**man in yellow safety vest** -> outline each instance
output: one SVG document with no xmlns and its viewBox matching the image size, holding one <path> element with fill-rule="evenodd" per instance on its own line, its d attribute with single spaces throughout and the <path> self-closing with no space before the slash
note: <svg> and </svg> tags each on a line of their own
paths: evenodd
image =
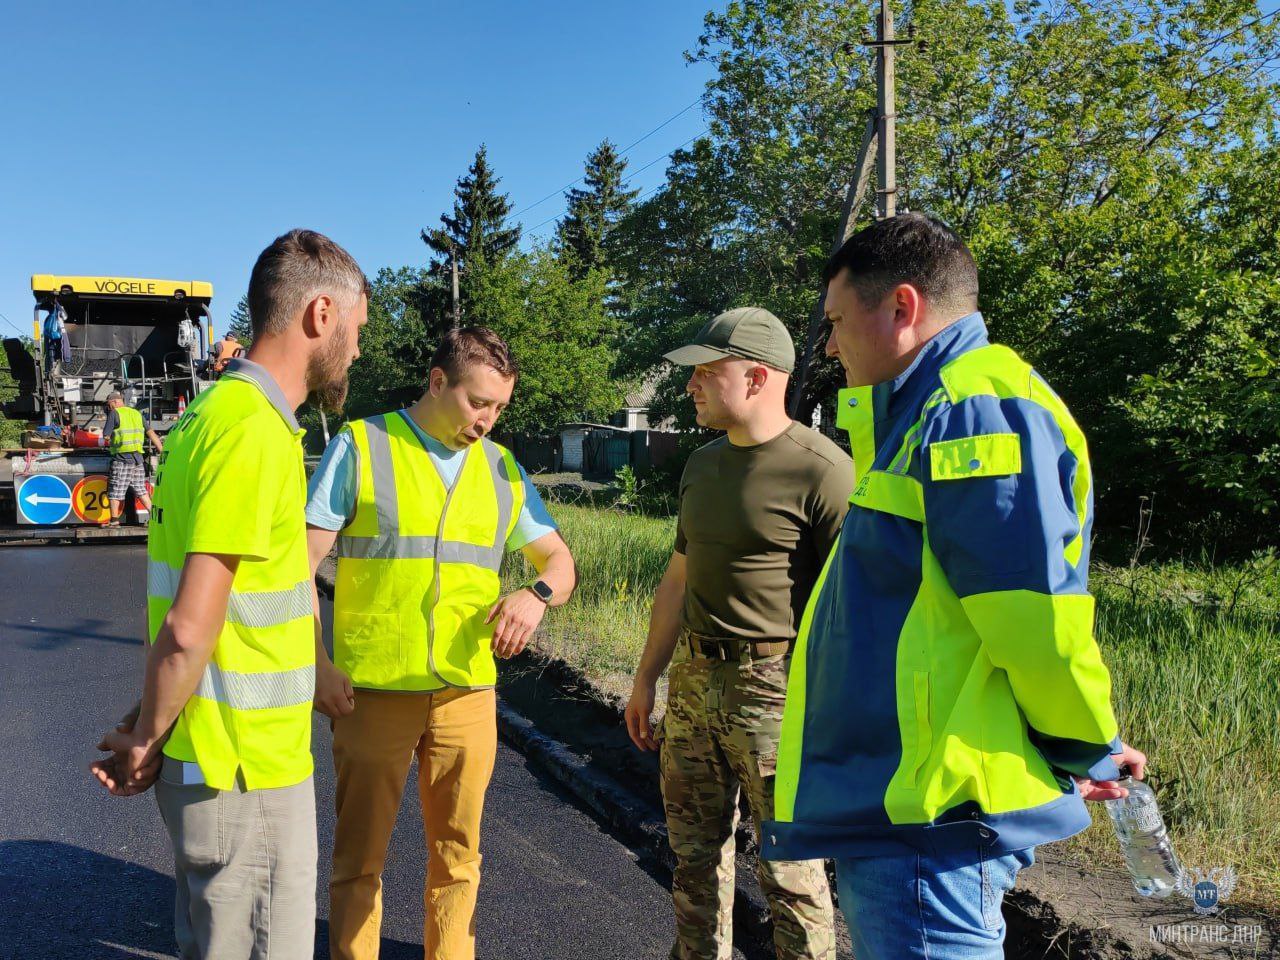
<svg viewBox="0 0 1280 960">
<path fill-rule="evenodd" d="M 418 756 L 420 795 L 427 847 L 424 941 L 427 960 L 471 960 L 475 951 L 474 916 L 480 873 L 479 837 L 483 802 L 496 757 L 495 660 L 520 653 L 548 607 L 566 603 L 577 581 L 572 556 L 512 453 L 487 439 L 516 386 L 517 370 L 506 344 L 492 331 L 476 326 L 446 333 L 431 362 L 428 390 L 413 407 L 347 424 L 330 445 L 311 482 L 307 514 L 312 571 L 338 542 L 332 665 L 317 635 L 316 708 L 333 718 L 337 821 L 331 886 L 330 941 L 332 958 L 376 958 L 380 938 L 382 869 L 412 758 Z M 505 552 L 519 549 L 537 573 L 531 583 L 500 597 L 499 569 Z"/>
<path fill-rule="evenodd" d="M 171 432 L 156 480 L 156 502 L 147 547 L 148 615 L 151 641 L 140 704 L 99 746 L 112 755 L 93 764 L 94 775 L 115 795 L 132 795 L 156 785 L 156 799 L 173 845 L 176 871 L 175 927 L 180 957 L 303 959 L 313 957 L 317 841 L 310 737 L 315 668 L 314 650 L 316 597 L 308 566 L 304 513 L 306 486 L 300 428 L 294 412 L 310 394 L 321 408 L 340 409 L 367 309 L 367 281 L 352 257 L 334 242 L 313 231 L 295 230 L 280 237 L 263 252 L 252 270 L 248 294 L 254 325 L 253 351 L 232 363 L 216 385 L 196 396 Z"/>
<path fill-rule="evenodd" d="M 117 391 L 109 395 L 107 401 L 108 413 L 101 444 L 108 447 L 111 453 L 108 478 L 108 497 L 110 513 L 109 526 L 119 526 L 125 500 L 131 489 L 149 515 L 151 510 L 151 500 L 146 484 L 144 457 L 144 434 L 159 452 L 163 446 L 161 439 L 145 422 L 141 413 L 136 409 L 125 405 L 123 394 Z"/>
</svg>

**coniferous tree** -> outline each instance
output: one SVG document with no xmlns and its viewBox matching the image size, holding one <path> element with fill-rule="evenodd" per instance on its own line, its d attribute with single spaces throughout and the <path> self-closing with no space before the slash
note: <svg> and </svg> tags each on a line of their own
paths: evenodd
<svg viewBox="0 0 1280 960">
<path fill-rule="evenodd" d="M 247 297 L 247 294 L 243 294 L 229 316 L 229 323 L 227 332 L 236 337 L 238 342 L 247 347 L 252 341 L 253 337 Z"/>
<path fill-rule="evenodd" d="M 442 263 L 447 269 L 450 252 L 456 250 L 460 268 L 465 270 L 475 259 L 495 263 L 516 246 L 520 236 L 519 226 L 508 227 L 506 221 L 512 210 L 508 195 L 498 192 L 499 177 L 495 175 L 487 157 L 487 149 L 482 143 L 467 174 L 459 179 L 455 188 L 455 201 L 452 214 L 441 214 L 441 227 L 421 231 L 421 239 L 437 256 L 437 265 Z"/>
<path fill-rule="evenodd" d="M 569 261 L 571 274 L 580 277 L 607 264 L 606 244 L 614 226 L 632 209 L 638 190 L 630 189 L 623 178 L 627 162 L 618 153 L 614 145 L 607 138 L 588 156 L 585 165 L 584 188 L 574 188 L 567 193 L 567 210 L 557 229 L 557 246 Z"/>
</svg>

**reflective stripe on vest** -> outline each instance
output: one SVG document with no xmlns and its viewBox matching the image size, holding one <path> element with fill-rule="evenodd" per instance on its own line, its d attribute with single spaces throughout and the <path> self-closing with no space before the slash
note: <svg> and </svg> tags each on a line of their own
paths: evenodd
<svg viewBox="0 0 1280 960">
<path fill-rule="evenodd" d="M 141 453 L 143 449 L 144 425 L 141 414 L 134 408 L 122 406 L 116 409 L 118 420 L 117 427 L 113 430 L 110 441 L 110 450 L 113 455 L 132 453 Z"/>
<path fill-rule="evenodd" d="M 293 670 L 247 673 L 225 670 L 212 660 L 205 668 L 195 695 L 241 710 L 288 707 L 311 702 L 314 694 L 315 669 L 313 663 Z M 262 592 L 240 592 L 232 590 L 229 596 L 225 622 L 258 629 L 282 625 L 313 613 L 310 582 L 302 581 L 289 590 Z M 174 601 L 182 572 L 159 561 L 148 560 L 148 596 Z"/>
<path fill-rule="evenodd" d="M 418 435 L 400 412 L 347 424 L 359 459 L 355 513 L 339 535 L 334 615 L 334 658 L 356 687 L 401 690 L 430 690 L 450 686 L 472 688 L 493 686 L 497 671 L 490 648 L 494 625 L 483 622 L 500 592 L 499 574 L 505 546 L 523 502 L 523 480 L 511 454 L 487 439 L 461 453 L 462 463 L 452 484 L 448 487 Z"/>
<path fill-rule="evenodd" d="M 338 556 L 359 559 L 437 559 L 441 562 L 469 564 L 498 572 L 505 550 L 506 536 L 512 517 L 514 499 L 510 483 L 503 475 L 503 449 L 488 441 L 481 441 L 493 478 L 498 504 L 498 520 L 494 543 L 490 548 L 463 542 L 442 541 L 437 536 L 401 535 L 395 474 L 385 415 L 364 421 L 374 485 L 378 535 L 370 537 L 352 536 L 344 532 L 338 538 Z"/>
<path fill-rule="evenodd" d="M 163 633 L 193 541 L 242 547 L 210 659 L 163 747 L 166 758 L 198 765 L 203 782 L 213 789 L 272 789 L 300 784 L 314 771 L 310 746 L 314 687 L 315 637 L 305 525 L 306 479 L 301 443 L 304 436 L 278 386 L 263 368 L 247 365 L 191 399 L 185 414 L 166 437 L 164 463 L 156 480 L 155 513 L 148 537 L 148 622 L 151 642 Z M 222 515 L 207 514 L 210 496 L 232 511 L 242 499 L 245 512 L 270 525 L 261 540 L 242 528 L 233 538 L 217 531 Z M 256 455 L 244 456 L 240 444 L 219 442 L 250 420 Z"/>
</svg>

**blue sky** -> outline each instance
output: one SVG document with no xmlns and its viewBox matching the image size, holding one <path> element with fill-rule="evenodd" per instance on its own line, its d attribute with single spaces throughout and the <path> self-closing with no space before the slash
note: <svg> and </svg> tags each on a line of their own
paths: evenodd
<svg viewBox="0 0 1280 960">
<path fill-rule="evenodd" d="M 697 99 L 711 73 L 705 64 L 686 65 L 681 54 L 695 45 L 706 9 L 724 0 L 649 0 L 644 4 L 550 0 L 536 4 L 493 0 L 335 3 L 8 3 L 0 44 L 0 331 L 30 333 L 30 274 L 39 272 L 212 280 L 220 326 L 245 288 L 254 257 L 275 235 L 295 225 L 321 229 L 349 248 L 367 270 L 425 262 L 419 231 L 452 205 L 452 187 L 483 140 L 518 213 L 580 175 L 583 158 L 605 135 L 625 147 Z M 628 154 L 635 170 L 703 131 L 705 120 L 695 106 Z M 531 228 L 564 209 L 559 194 L 518 218 Z M 659 161 L 633 178 L 646 191 L 660 183 L 666 163 Z M 1275 11 L 1278 0 L 1263 0 L 1262 10 Z"/>
<path fill-rule="evenodd" d="M 367 270 L 426 261 L 418 232 L 452 204 L 452 188 L 482 140 L 518 212 L 580 175 L 584 157 L 605 135 L 625 147 L 697 99 L 710 72 L 704 65 L 685 65 L 682 54 L 695 44 L 709 0 L 651 0 L 643 4 L 572 2 L 367 2 L 358 3 L 9 4 L 0 41 L 0 313 L 23 333 L 31 332 L 31 273 L 125 275 L 210 280 L 220 326 L 244 289 L 254 257 L 275 235 L 295 225 L 319 229 L 349 248 Z M 696 106 L 634 148 L 628 157 L 639 168 L 701 132 L 706 122 Z M 529 228 L 564 209 L 559 195 L 519 217 Z M 666 163 L 658 162 L 632 181 L 646 190 L 661 182 Z"/>
</svg>

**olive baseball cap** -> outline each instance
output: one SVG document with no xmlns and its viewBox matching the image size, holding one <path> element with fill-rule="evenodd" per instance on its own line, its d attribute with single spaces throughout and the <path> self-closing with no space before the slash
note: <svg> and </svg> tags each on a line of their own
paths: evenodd
<svg viewBox="0 0 1280 960">
<path fill-rule="evenodd" d="M 741 307 L 722 313 L 702 327 L 690 343 L 666 354 L 664 358 L 676 365 L 691 366 L 710 363 L 729 356 L 757 362 L 789 374 L 793 372 L 795 364 L 795 350 L 790 334 L 780 320 L 768 310 L 756 307 Z"/>
</svg>

